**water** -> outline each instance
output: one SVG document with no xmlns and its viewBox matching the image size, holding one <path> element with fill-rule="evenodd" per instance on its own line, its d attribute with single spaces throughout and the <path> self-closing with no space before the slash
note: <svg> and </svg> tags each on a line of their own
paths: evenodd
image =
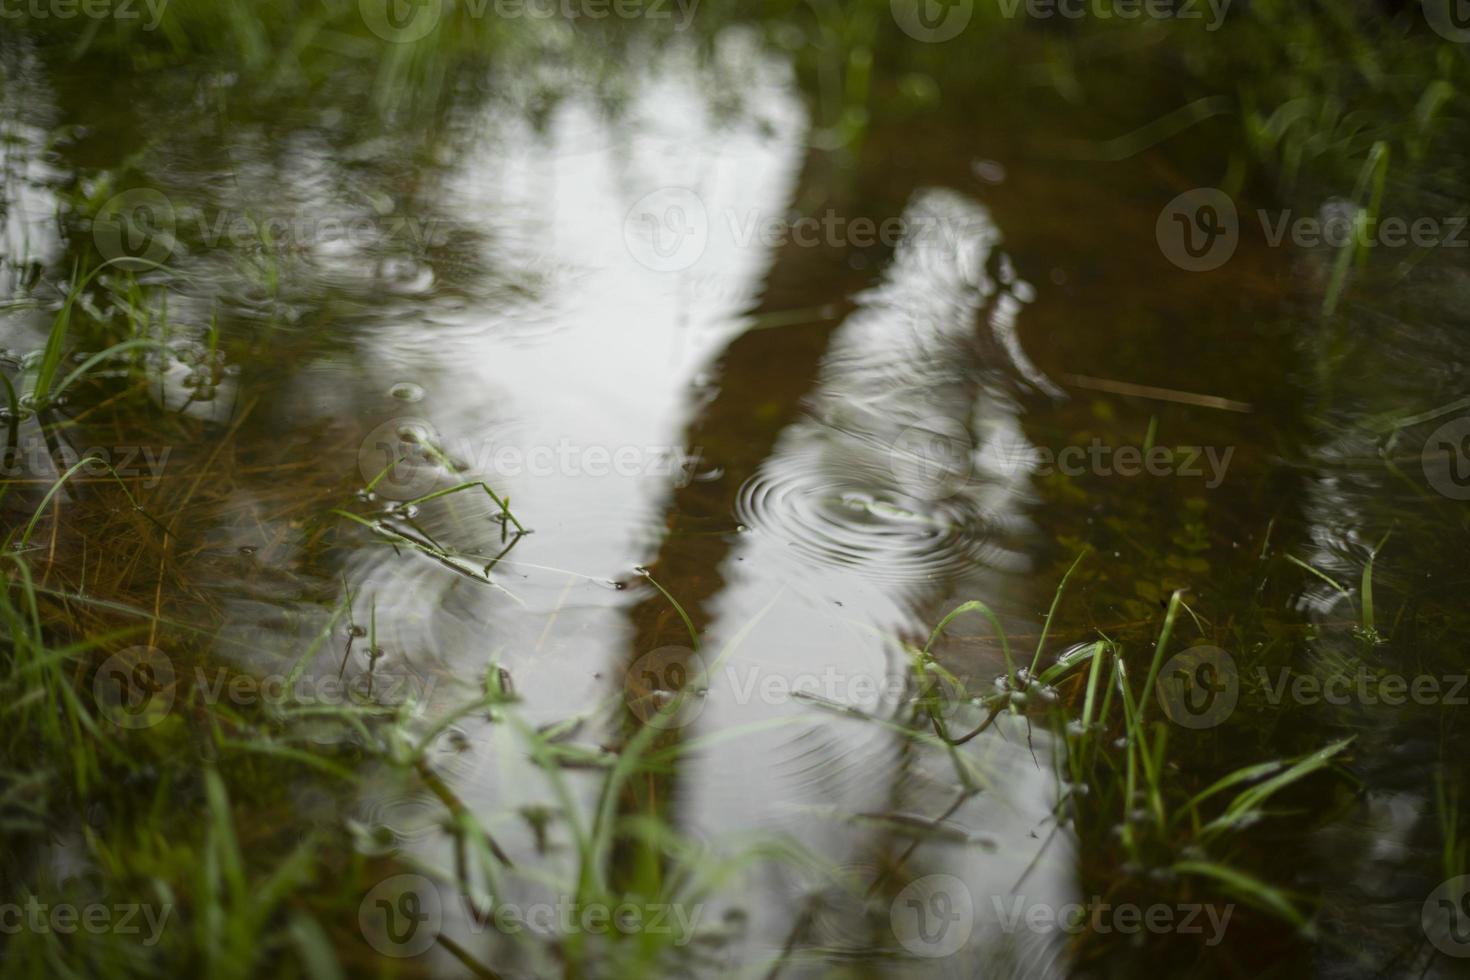
<svg viewBox="0 0 1470 980">
<path fill-rule="evenodd" d="M 1262 692 L 1254 667 L 1356 658 L 1375 671 L 1452 676 L 1461 582 L 1446 536 L 1464 531 L 1463 510 L 1419 479 L 1424 431 L 1373 424 L 1449 405 L 1465 388 L 1456 324 L 1464 268 L 1430 257 L 1412 290 L 1355 296 L 1335 320 L 1316 315 L 1332 255 L 1267 247 L 1250 234 L 1223 268 L 1192 274 L 1171 266 L 1155 238 L 1159 210 L 1231 149 L 1207 126 L 1197 148 L 1149 151 L 1117 164 L 1077 160 L 1078 135 L 1109 139 L 1177 104 L 1122 65 L 1106 77 L 1138 101 L 1110 129 L 1036 80 L 1045 37 L 999 46 L 984 70 L 874 66 L 869 118 L 836 120 L 822 62 L 747 24 L 618 53 L 570 33 L 470 76 L 430 114 L 372 112 L 363 102 L 364 73 L 335 74 L 307 97 L 253 89 L 209 61 L 105 82 L 100 66 L 63 63 L 19 36 L 0 44 L 5 312 L 0 345 L 20 355 L 41 350 L 73 261 L 115 249 L 166 265 L 134 267 L 167 355 L 147 354 L 144 409 L 95 408 L 131 375 L 102 370 L 73 390 L 63 437 L 76 451 L 106 446 L 136 492 L 173 532 L 161 556 L 131 539 L 101 487 L 67 491 L 46 558 L 49 586 L 189 624 L 148 634 L 188 679 L 196 657 L 255 676 L 291 674 L 304 649 L 320 644 L 298 680 L 341 678 L 383 700 L 422 702 L 413 730 L 435 733 L 416 783 L 369 767 L 348 793 L 296 776 L 285 800 L 236 802 L 285 835 L 322 827 L 383 867 L 455 877 L 457 814 L 471 812 L 511 865 L 489 890 L 500 903 L 551 904 L 579 870 L 574 813 L 656 816 L 702 851 L 701 870 L 777 839 L 803 856 L 757 861 L 700 892 L 697 974 L 1042 977 L 1190 966 L 1214 974 L 1274 968 L 1300 975 L 1454 975 L 1418 933 L 1419 903 L 1442 878 L 1435 781 L 1464 722 L 1445 705 L 1315 704 L 1207 732 L 1170 728 L 1171 777 L 1198 789 L 1236 766 L 1310 751 L 1352 733 L 1349 779 L 1322 779 L 1280 802 L 1284 815 L 1210 853 L 1321 902 L 1315 940 L 1238 897 L 1224 943 L 1007 926 L 1014 909 L 1113 899 L 1179 902 L 1178 874 L 1116 861 L 1118 812 L 1094 813 L 1065 780 L 1066 743 L 1040 719 L 1008 714 L 958 752 L 968 761 L 887 725 L 912 711 L 911 653 L 950 609 L 982 599 L 1028 663 L 1061 577 L 1084 546 L 1092 549 L 1051 626 L 1042 661 L 1101 634 L 1127 642 L 1139 684 L 1171 590 L 1191 590 L 1175 640 L 1230 650 L 1249 700 Z M 448 885 L 428 972 L 459 976 L 462 950 L 506 975 L 550 975 L 571 959 L 555 926 L 528 945 L 497 934 Z M 969 692 L 990 692 L 1007 656 L 985 615 L 956 619 L 933 649 Z M 514 685 L 517 724 L 547 732 L 588 766 L 547 767 L 497 708 L 434 724 L 480 691 L 487 672 Z M 653 718 L 671 755 L 610 804 L 599 796 L 604 764 Z M 53 447 L 4 499 L 7 523 L 23 524 L 63 468 Z M 1373 578 L 1383 643 L 1363 643 L 1359 587 L 1366 555 L 1391 531 Z M 966 929 L 952 950 L 922 930 L 963 895 Z M 606 873 L 629 884 L 648 874 L 648 854 L 623 842 Z M 137 226 L 112 237 L 96 205 L 125 190 Z M 375 962 L 351 928 L 330 938 L 355 971 Z M 124 295 L 95 289 L 84 312 L 105 324 Z M 1157 446 L 1188 447 L 1153 471 L 1123 476 Z M 655 714 L 692 676 L 699 691 L 671 720 Z M 57 837 L 40 860 L 86 862 L 74 840 Z M 985 716 L 964 703 L 949 717 L 964 732 Z"/>
</svg>

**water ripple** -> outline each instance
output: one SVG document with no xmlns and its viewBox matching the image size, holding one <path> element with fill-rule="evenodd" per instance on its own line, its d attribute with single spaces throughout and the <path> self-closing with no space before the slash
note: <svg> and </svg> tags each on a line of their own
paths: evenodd
<svg viewBox="0 0 1470 980">
<path fill-rule="evenodd" d="M 783 458 L 781 467 L 766 467 L 743 484 L 735 504 L 738 522 L 755 531 L 768 534 L 787 544 L 793 553 L 816 566 L 859 569 L 867 575 L 891 581 L 916 581 L 957 574 L 978 564 L 1007 565 L 1006 551 L 987 540 L 995 530 L 961 498 L 922 502 L 875 490 L 874 483 L 826 471 L 818 452 Z"/>
</svg>

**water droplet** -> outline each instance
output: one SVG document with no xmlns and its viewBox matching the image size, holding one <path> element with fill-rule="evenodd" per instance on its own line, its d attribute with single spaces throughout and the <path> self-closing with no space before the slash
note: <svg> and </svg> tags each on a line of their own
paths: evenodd
<svg viewBox="0 0 1470 980">
<path fill-rule="evenodd" d="M 245 545 L 238 548 L 238 552 L 243 556 L 249 557 L 255 555 L 259 547 L 251 545 Z"/>
<path fill-rule="evenodd" d="M 984 159 L 975 161 L 973 165 L 973 171 L 978 178 L 987 183 L 994 184 L 1000 184 L 1006 180 L 1006 168 L 1000 163 L 994 160 Z"/>
<path fill-rule="evenodd" d="M 424 389 L 418 385 L 407 381 L 394 384 L 390 389 L 389 394 L 393 397 L 402 401 L 411 403 L 420 401 L 425 395 Z"/>
</svg>

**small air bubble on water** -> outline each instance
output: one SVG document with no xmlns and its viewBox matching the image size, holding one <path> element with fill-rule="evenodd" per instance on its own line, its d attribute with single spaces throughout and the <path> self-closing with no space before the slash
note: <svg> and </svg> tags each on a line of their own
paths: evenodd
<svg viewBox="0 0 1470 980">
<path fill-rule="evenodd" d="M 1006 168 L 998 161 L 987 159 L 975 160 L 971 167 L 975 175 L 984 182 L 992 184 L 1000 184 L 1006 180 Z"/>
<path fill-rule="evenodd" d="M 411 403 L 421 401 L 425 394 L 424 389 L 418 385 L 407 381 L 394 384 L 390 389 L 389 394 L 393 397 L 402 401 Z"/>
</svg>

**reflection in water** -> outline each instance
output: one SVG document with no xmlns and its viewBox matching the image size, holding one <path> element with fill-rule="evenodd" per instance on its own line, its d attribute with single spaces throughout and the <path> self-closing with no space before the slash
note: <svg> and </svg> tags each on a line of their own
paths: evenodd
<svg viewBox="0 0 1470 980">
<path fill-rule="evenodd" d="M 1024 286 L 992 277 L 999 235 L 982 209 L 951 192 L 922 192 L 904 213 L 907 227 L 946 232 L 910 238 L 832 339 L 807 413 L 784 430 L 771 457 L 741 490 L 736 511 L 750 530 L 725 563 L 726 590 L 714 599 L 707 651 L 734 647 L 712 662 L 708 703 L 694 723 L 694 737 L 725 733 L 684 769 L 675 808 L 680 823 L 707 841 L 740 841 L 753 828 L 785 835 L 846 871 L 835 880 L 774 870 L 761 877 L 738 962 L 769 962 L 786 950 L 848 956 L 875 951 L 903 955 L 886 920 L 892 895 L 907 877 L 941 869 L 964 880 L 983 921 L 994 921 L 985 899 L 1023 881 L 1036 900 L 1056 901 L 1066 890 L 1066 872 L 1055 856 L 1025 875 L 1037 854 L 1033 832 L 1044 823 L 1054 800 L 1047 741 L 1008 723 L 964 750 L 986 776 L 985 795 L 965 795 L 944 752 L 920 748 L 877 720 L 908 716 L 907 656 L 900 641 L 920 634 L 941 605 L 979 596 L 1002 610 L 1024 603 L 1024 473 L 975 470 L 969 433 L 1017 432 L 1010 387 L 1023 382 L 1004 350 L 978 330 Z M 904 814 L 924 821 L 948 813 L 960 840 L 910 849 L 915 836 L 890 829 Z M 935 455 L 913 454 L 903 434 L 917 425 L 953 436 Z M 985 657 L 967 670 L 986 681 L 1005 672 L 999 657 Z M 981 929 L 970 949 L 988 962 L 997 938 Z M 1024 974 L 1034 976 L 1038 950 L 1023 946 Z M 946 969 L 971 970 L 969 954 L 949 961 Z M 836 706 L 855 709 L 873 720 L 843 718 Z M 791 695 L 809 691 L 827 708 Z"/>
<path fill-rule="evenodd" d="M 1099 776 L 1111 810 L 1090 824 L 1088 863 L 1059 810 L 1061 745 L 1014 714 L 952 752 L 922 730 L 910 657 L 944 613 L 983 599 L 1021 650 L 1054 586 L 1044 563 L 1076 542 L 1110 542 L 1105 570 L 1087 584 L 1085 624 L 1124 636 L 1129 666 L 1171 588 L 1197 588 L 1175 642 L 1271 621 L 1309 671 L 1453 669 L 1417 659 L 1452 647 L 1462 574 L 1422 514 L 1451 520 L 1391 465 L 1416 465 L 1419 422 L 1391 422 L 1463 397 L 1462 360 L 1443 309 L 1352 325 L 1385 349 L 1354 361 L 1350 328 L 1304 356 L 1319 375 L 1287 385 L 1273 356 L 1247 373 L 1227 358 L 1279 299 L 1248 257 L 1176 291 L 1149 281 L 1163 260 L 1116 245 L 1150 233 L 1159 163 L 1087 172 L 1009 151 L 1067 128 L 1029 103 L 1034 78 L 992 90 L 985 124 L 934 106 L 936 79 L 821 43 L 900 107 L 869 130 L 860 84 L 838 94 L 823 62 L 818 94 L 851 131 L 814 136 L 788 46 L 778 55 L 737 29 L 677 44 L 587 50 L 558 24 L 532 59 L 518 43 L 434 113 L 388 126 L 359 113 L 350 70 L 306 103 L 247 100 L 224 71 L 158 72 L 94 92 L 54 85 L 26 43 L 0 37 L 0 269 L 6 377 L 32 377 L 74 258 L 84 267 L 110 248 L 89 217 L 117 192 L 158 194 L 145 229 L 169 268 L 98 278 L 77 306 L 79 324 L 171 347 L 135 351 L 134 374 L 110 364 L 52 412 L 64 439 L 116 425 L 110 439 L 172 453 L 173 467 L 145 499 L 170 529 L 155 554 L 119 546 L 114 501 L 79 482 L 57 495 L 59 513 L 100 515 L 97 527 L 46 542 L 44 584 L 80 606 L 117 592 L 119 619 L 209 637 L 207 655 L 255 674 L 305 674 L 421 706 L 408 728 L 436 736 L 416 770 L 360 763 L 358 733 L 303 725 L 295 738 L 362 771 L 344 803 L 304 777 L 281 791 L 288 816 L 258 815 L 246 790 L 234 806 L 272 834 L 334 830 L 371 863 L 427 869 L 508 903 L 554 903 L 588 875 L 644 897 L 694 869 L 720 881 L 697 910 L 704 974 L 1046 977 L 1092 967 L 1072 955 L 1156 955 L 1111 939 L 1016 927 L 1029 908 L 1059 909 L 1086 886 L 1176 894 L 1202 885 L 1168 867 L 1119 869 L 1111 821 L 1137 815 Z M 1352 766 L 1371 788 L 1322 834 L 1233 839 L 1332 894 L 1323 925 L 1348 939 L 1321 953 L 1281 925 L 1263 927 L 1335 976 L 1395 961 L 1440 844 L 1432 787 L 1446 756 L 1445 714 L 1376 704 L 1285 712 L 1248 764 L 1355 732 Z M 1031 443 L 1196 442 L 1195 427 L 1252 452 L 1225 487 L 1035 474 Z M 1117 394 L 1176 384 L 1183 390 L 1282 389 L 1336 397 L 1293 468 L 1274 466 L 1300 406 L 1249 391 L 1261 429 Z M 577 959 L 554 924 L 512 943 L 459 903 L 447 883 L 445 937 L 508 975 L 555 975 Z M 653 655 L 653 703 L 669 667 L 708 674 L 633 785 L 599 797 L 611 761 L 648 729 L 637 688 Z M 825 204 L 835 216 L 903 209 L 898 247 L 764 235 Z M 950 624 L 934 651 L 972 692 L 987 690 L 1004 667 L 989 621 L 973 612 Z M 1220 582 L 1258 572 L 1249 545 L 1264 536 L 1259 566 L 1287 552 L 1325 573 L 1272 608 L 1257 582 L 1248 616 Z M 1167 730 L 1170 790 L 1203 789 L 1241 739 Z M 1359 575 L 1391 527 L 1396 560 L 1377 569 L 1382 638 L 1364 627 Z M 86 871 L 89 837 L 65 827 L 35 861 Z M 3 503 L 26 519 L 63 468 L 44 452 L 34 480 Z M 469 820 L 485 829 L 498 880 L 461 873 Z M 1043 365 L 1119 380 L 1064 404 Z M 489 681 L 517 699 L 436 724 Z M 1005 244 L 1054 284 L 1041 303 L 1001 246 Z M 607 855 L 585 843 L 592 816 L 620 820 Z M 978 708 L 944 689 L 952 730 L 973 729 Z M 1115 721 L 1090 764 L 1122 769 Z M 143 378 L 134 403 L 112 402 L 115 378 Z M 456 976 L 463 964 L 437 949 L 430 966 Z M 1205 318 L 1237 286 L 1248 302 Z"/>
<path fill-rule="evenodd" d="M 63 176 L 48 160 L 47 145 L 55 139 L 57 113 L 44 80 L 41 65 L 27 46 L 0 37 L 0 288 L 7 299 L 18 294 L 39 272 L 59 259 L 61 242 L 55 226 L 59 203 L 51 189 Z"/>
<path fill-rule="evenodd" d="M 1406 954 L 1400 931 L 1405 922 L 1417 924 L 1424 901 L 1445 874 L 1425 875 L 1422 869 L 1439 865 L 1446 814 L 1457 792 L 1453 765 L 1460 752 L 1445 750 L 1446 729 L 1439 703 L 1451 704 L 1464 669 L 1445 653 L 1457 643 L 1443 636 L 1445 610 L 1462 608 L 1463 574 L 1456 551 L 1442 547 L 1437 524 L 1423 522 L 1426 509 L 1436 518 L 1463 504 L 1410 492 L 1400 472 L 1431 472 L 1432 431 L 1463 416 L 1462 339 L 1444 327 L 1460 318 L 1461 301 L 1427 288 L 1391 328 L 1367 310 L 1354 310 L 1355 328 L 1391 331 L 1387 346 L 1373 342 L 1370 356 L 1335 364 L 1319 382 L 1323 395 L 1336 395 L 1319 406 L 1317 424 L 1303 450 L 1308 468 L 1300 518 L 1306 530 L 1301 557 L 1338 585 L 1311 578 L 1296 601 L 1314 630 L 1292 665 L 1293 672 L 1333 687 L 1331 694 L 1296 708 L 1324 730 L 1352 734 L 1367 789 L 1343 818 L 1313 838 L 1313 851 L 1337 888 L 1322 917 L 1325 933 L 1337 941 L 1319 956 L 1325 971 L 1345 973 L 1364 968 L 1430 977 L 1457 975 L 1446 960 L 1421 946 Z M 1363 589 L 1343 589 L 1361 582 L 1371 555 L 1373 601 L 1379 611 L 1369 629 Z M 1305 346 L 1329 343 L 1328 337 L 1305 334 Z M 1329 363 L 1327 353 L 1313 350 L 1312 362 Z M 1404 678 L 1400 694 L 1388 678 Z M 1397 417 L 1411 422 L 1384 425 Z"/>
<path fill-rule="evenodd" d="M 526 721 L 539 726 L 578 716 L 595 716 L 575 739 L 593 749 L 608 688 L 621 692 L 620 652 L 631 639 L 621 611 L 634 597 L 613 588 L 658 546 L 663 510 L 674 487 L 696 476 L 702 464 L 682 442 L 683 418 L 695 400 L 694 377 L 739 327 L 737 316 L 752 301 L 768 261 L 763 250 L 711 234 L 698 266 L 686 272 L 644 265 L 629 217 L 638 201 L 671 186 L 689 190 L 711 215 L 785 209 L 800 156 L 802 116 L 786 69 L 736 36 L 721 48 L 722 70 L 741 72 L 755 116 L 744 122 L 713 118 L 698 91 L 697 62 L 673 55 L 653 65 L 624 114 L 660 122 L 647 130 L 613 126 L 590 97 L 565 100 L 539 130 L 492 108 L 485 142 L 471 144 L 446 175 L 443 193 L 459 224 L 479 229 L 474 265 L 502 285 L 396 304 L 363 341 L 363 382 L 380 418 L 398 413 L 428 420 L 467 478 L 487 478 L 531 531 L 493 568 L 495 591 L 422 555 L 363 550 L 350 559 L 347 576 L 361 618 L 374 608 L 386 657 L 408 657 L 463 681 L 475 680 L 493 660 L 511 672 Z M 514 858 L 573 867 L 566 825 L 552 824 L 553 854 L 539 858 L 542 831 L 526 816 L 560 805 L 544 772 L 526 757 L 515 733 L 466 719 L 456 730 L 470 747 L 443 760 L 452 790 L 479 813 L 499 814 L 498 840 Z M 504 547 L 492 508 L 467 496 L 419 507 L 412 529 L 483 559 Z M 540 874 L 501 881 L 497 898 L 525 903 L 554 900 L 556 894 Z M 486 942 L 473 922 L 464 919 L 451 929 L 472 949 Z M 388 393 L 407 382 L 424 393 L 406 412 Z M 593 809 L 597 779 L 572 779 L 585 813 Z M 689 288 L 704 268 L 719 269 L 721 290 Z M 432 858 L 436 841 L 425 841 L 419 852 Z"/>
</svg>

